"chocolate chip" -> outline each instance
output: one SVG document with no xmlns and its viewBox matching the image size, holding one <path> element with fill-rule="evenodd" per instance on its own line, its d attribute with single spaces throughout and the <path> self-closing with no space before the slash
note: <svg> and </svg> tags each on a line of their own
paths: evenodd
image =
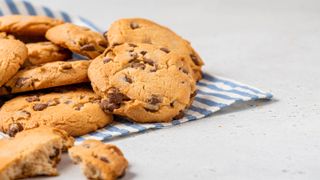
<svg viewBox="0 0 320 180">
<path fill-rule="evenodd" d="M 106 112 L 113 112 L 115 108 L 116 109 L 120 108 L 122 102 L 130 100 L 130 98 L 120 92 L 119 89 L 113 87 L 108 90 L 107 97 L 109 99 L 102 100 L 100 104 L 100 107 Z"/>
<path fill-rule="evenodd" d="M 130 52 L 129 54 L 132 59 L 134 59 L 138 58 L 138 54 L 135 52 Z"/>
<path fill-rule="evenodd" d="M 147 51 L 140 51 L 140 54 L 144 56 L 145 55 L 147 54 Z"/>
<path fill-rule="evenodd" d="M 10 137 L 14 137 L 17 133 L 23 130 L 23 126 L 19 123 L 12 123 L 14 124 L 10 124 L 8 130 L 8 132 L 7 132 Z"/>
<path fill-rule="evenodd" d="M 38 103 L 40 104 L 36 104 L 33 106 L 33 110 L 36 111 L 41 111 L 47 108 L 48 106 L 48 104 L 44 103 Z"/>
<path fill-rule="evenodd" d="M 40 101 L 40 100 L 39 96 L 35 95 L 34 96 L 30 96 L 25 99 L 28 103 L 29 102 Z"/>
<path fill-rule="evenodd" d="M 145 64 L 137 60 L 133 61 L 131 63 L 131 68 L 133 68 L 138 69 L 139 68 L 144 70 L 145 68 Z"/>
<path fill-rule="evenodd" d="M 132 79 L 130 77 L 126 76 L 124 78 L 126 82 L 130 83 L 131 84 L 132 83 Z"/>
<path fill-rule="evenodd" d="M 106 163 L 107 163 L 111 162 L 105 157 L 100 157 L 100 160 Z"/>
<path fill-rule="evenodd" d="M 164 47 L 159 49 L 163 51 L 166 53 L 170 53 L 170 50 Z"/>
<path fill-rule="evenodd" d="M 103 59 L 103 63 L 105 64 L 111 61 L 112 61 L 112 59 L 108 57 L 107 57 Z"/>
<path fill-rule="evenodd" d="M 18 78 L 15 83 L 15 87 L 20 88 L 24 86 L 26 80 L 30 79 L 28 78 L 20 77 L 22 78 Z"/>
<path fill-rule="evenodd" d="M 146 58 L 144 57 L 143 59 L 145 63 L 149 64 L 150 66 L 154 66 L 155 64 L 155 62 L 151 59 Z"/>
<path fill-rule="evenodd" d="M 109 112 L 113 112 L 115 108 L 116 109 L 120 108 L 120 106 L 121 105 L 112 103 L 108 100 L 103 100 L 100 102 L 100 106 L 103 111 L 109 113 Z"/>
<path fill-rule="evenodd" d="M 132 43 L 127 44 L 131 47 L 137 47 L 137 45 Z"/>
<path fill-rule="evenodd" d="M 80 47 L 81 52 L 82 51 L 95 51 L 96 50 L 94 45 L 92 44 L 86 44 Z"/>
<path fill-rule="evenodd" d="M 180 66 L 179 70 L 186 74 L 190 73 L 185 69 L 186 68 L 181 67 Z"/>
<path fill-rule="evenodd" d="M 131 22 L 130 25 L 131 29 L 136 29 L 140 27 L 139 24 L 135 23 L 136 22 Z"/>
<path fill-rule="evenodd" d="M 199 66 L 200 64 L 200 63 L 198 59 L 194 54 L 190 54 L 190 58 L 191 58 L 195 65 Z"/>
<path fill-rule="evenodd" d="M 162 99 L 156 95 L 152 95 L 151 98 L 150 98 L 146 101 L 150 104 L 154 105 L 158 104 L 162 102 Z"/>
<path fill-rule="evenodd" d="M 184 117 L 184 112 L 185 111 L 181 110 L 178 115 L 177 115 L 172 119 L 176 120 L 180 119 Z"/>
</svg>

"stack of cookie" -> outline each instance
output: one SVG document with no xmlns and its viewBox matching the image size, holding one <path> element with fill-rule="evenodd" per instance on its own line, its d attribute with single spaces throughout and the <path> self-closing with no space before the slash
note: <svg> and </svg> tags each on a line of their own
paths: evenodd
<svg viewBox="0 0 320 180">
<path fill-rule="evenodd" d="M 125 117 L 132 121 L 141 123 L 166 122 L 183 117 L 184 110 L 190 106 L 196 93 L 196 83 L 201 77 L 202 60 L 188 42 L 167 28 L 145 19 L 121 19 L 112 23 L 108 31 L 103 34 L 69 23 L 47 17 L 14 15 L 0 17 L 0 95 L 3 100 L 5 96 L 15 96 L 3 104 L 0 111 L 0 130 L 12 136 L 20 131 L 41 126 L 48 126 L 61 129 L 73 136 L 78 136 L 86 134 L 113 122 L 113 114 Z M 72 54 L 82 55 L 83 59 L 72 59 Z M 91 82 L 91 86 L 86 84 Z"/>
</svg>

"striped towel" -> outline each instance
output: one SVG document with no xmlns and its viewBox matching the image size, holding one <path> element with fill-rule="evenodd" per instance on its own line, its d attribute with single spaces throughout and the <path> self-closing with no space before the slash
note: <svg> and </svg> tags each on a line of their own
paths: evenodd
<svg viewBox="0 0 320 180">
<path fill-rule="evenodd" d="M 105 141 L 116 137 L 129 135 L 134 133 L 141 132 L 151 129 L 160 129 L 166 127 L 178 125 L 183 123 L 200 119 L 209 116 L 218 111 L 235 103 L 239 103 L 247 101 L 262 99 L 271 99 L 273 95 L 253 87 L 228 79 L 204 73 L 203 75 L 203 79 L 197 83 L 198 93 L 192 105 L 185 113 L 185 117 L 179 120 L 175 120 L 169 123 L 155 123 L 143 124 L 135 123 L 122 119 L 117 119 L 113 124 L 86 135 L 77 138 L 76 141 L 78 143 L 86 139 L 95 139 Z M 26 1 L 0 0 L 0 15 L 18 14 L 31 15 L 42 15 L 62 19 L 67 22 L 71 22 L 79 25 L 88 27 L 99 32 L 99 28 L 89 21 L 84 18 L 78 16 L 74 16 L 62 11 L 56 11 L 44 6 L 36 6 Z M 0 133 L 0 138 L 6 136 Z"/>
</svg>

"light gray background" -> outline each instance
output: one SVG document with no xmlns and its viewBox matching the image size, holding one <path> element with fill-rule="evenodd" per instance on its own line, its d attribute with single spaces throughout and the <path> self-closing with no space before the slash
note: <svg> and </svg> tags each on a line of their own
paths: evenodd
<svg viewBox="0 0 320 180">
<path fill-rule="evenodd" d="M 153 180 L 182 179 L 186 180 L 197 179 L 205 180 L 210 179 L 254 179 L 320 179 L 320 70 L 320 1 L 296 0 L 201 0 L 160 0 L 156 1 L 138 0 L 31 0 L 33 2 L 87 17 L 104 29 L 113 21 L 122 17 L 143 17 L 152 19 L 171 28 L 190 41 L 202 56 L 206 63 L 205 70 L 213 74 L 224 76 L 250 84 L 271 92 L 275 95 L 275 101 L 267 103 L 251 103 L 231 108 L 208 118 L 172 128 L 144 133 L 111 142 L 121 147 L 130 163 L 130 167 L 124 179 Z M 85 179 L 77 166 L 73 165 L 65 158 L 63 163 L 59 166 L 61 175 L 53 179 Z"/>
</svg>

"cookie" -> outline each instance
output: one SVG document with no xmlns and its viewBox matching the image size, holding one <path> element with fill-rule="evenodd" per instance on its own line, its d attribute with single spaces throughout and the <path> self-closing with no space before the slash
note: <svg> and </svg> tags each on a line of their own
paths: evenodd
<svg viewBox="0 0 320 180">
<path fill-rule="evenodd" d="M 60 61 L 52 62 L 35 66 L 31 66 L 19 71 L 6 83 L 0 89 L 0 95 L 23 92 L 42 89 L 59 86 L 88 82 L 87 71 L 89 65 L 91 61 L 83 60 L 78 60 L 76 61 Z"/>
<path fill-rule="evenodd" d="M 63 23 L 63 21 L 44 16 L 36 16 L 16 15 L 7 15 L 9 16 L 4 16 L 0 17 L 0 31 L 1 31 L 17 35 L 30 36 L 44 36 L 47 30 L 55 26 Z"/>
<path fill-rule="evenodd" d="M 19 69 L 24 62 L 27 57 L 28 52 L 26 46 L 20 41 L 12 39 L 1 39 L 0 37 L 0 87 L 3 85 L 18 72 Z"/>
<path fill-rule="evenodd" d="M 165 51 L 171 52 L 171 51 L 183 56 L 191 66 L 194 72 L 194 80 L 201 80 L 201 66 L 203 65 L 203 61 L 197 53 L 191 46 L 189 42 L 185 40 L 169 29 L 156 23 L 146 19 L 133 18 L 131 19 L 121 19 L 112 23 L 108 31 L 105 35 L 112 46 L 113 46 L 127 42 L 130 43 L 144 43 L 153 44 L 161 47 Z"/>
<path fill-rule="evenodd" d="M 36 94 L 24 96 L 19 96 L 8 101 L 3 105 L 0 111 L 0 130 L 12 136 L 20 130 L 33 128 L 41 126 L 48 126 L 61 129 L 73 136 L 78 136 L 83 135 L 103 127 L 111 123 L 113 119 L 112 115 L 103 112 L 99 105 L 100 99 L 92 90 L 85 88 L 71 88 L 73 89 L 60 90 L 59 92 L 55 92 L 43 94 Z M 20 127 L 22 128 L 15 128 Z"/>
<path fill-rule="evenodd" d="M 35 65 L 56 61 L 62 61 L 67 60 L 71 58 L 71 52 L 50 42 L 39 42 L 35 43 L 30 43 L 26 44 L 26 45 L 28 49 L 28 58 L 26 62 L 25 61 L 25 66 Z"/>
<path fill-rule="evenodd" d="M 128 165 L 128 162 L 124 156 L 120 149 L 113 145 L 109 144 L 103 144 L 102 142 L 95 140 L 85 140 L 81 145 L 75 146 L 69 149 L 69 155 L 76 164 L 80 163 L 85 176 L 89 179 L 109 180 L 113 180 L 123 176 Z"/>
<path fill-rule="evenodd" d="M 111 112 L 118 115 L 125 116 L 136 122 L 167 122 L 182 116 L 184 109 L 191 103 L 192 97 L 196 89 L 195 82 L 192 78 L 192 71 L 190 65 L 186 62 L 184 58 L 172 52 L 163 51 L 161 47 L 149 44 L 129 44 L 125 43 L 108 49 L 100 56 L 94 59 L 88 70 L 88 75 L 93 88 L 96 93 L 103 97 L 101 103 L 101 107 L 107 112 Z"/>
<path fill-rule="evenodd" d="M 54 128 L 44 127 L 27 130 L 17 134 L 14 138 L 0 139 L 0 179 L 3 180 L 17 179 L 35 176 L 41 176 L 45 175 L 50 176 L 59 175 L 56 167 L 60 160 L 62 152 L 66 150 L 73 145 L 74 139 L 70 137 L 64 132 L 60 130 Z"/>
<path fill-rule="evenodd" d="M 86 56 L 90 58 L 94 58 L 102 53 L 108 45 L 107 41 L 106 40 L 102 35 L 97 32 L 92 31 L 88 28 L 75 25 L 73 24 L 67 23 L 55 27 L 50 29 L 46 34 L 46 38 L 56 44 L 65 48 L 69 49 L 73 52 Z"/>
</svg>

